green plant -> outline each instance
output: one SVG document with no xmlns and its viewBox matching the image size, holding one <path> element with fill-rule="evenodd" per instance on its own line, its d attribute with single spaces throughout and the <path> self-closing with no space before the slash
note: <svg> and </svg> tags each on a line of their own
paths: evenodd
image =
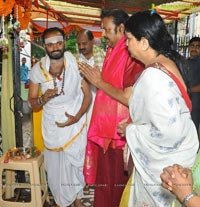
<svg viewBox="0 0 200 207">
<path fill-rule="evenodd" d="M 77 52 L 76 47 L 76 38 L 71 38 L 67 40 L 66 43 L 66 49 L 69 51 L 73 54 L 75 54 Z"/>
</svg>

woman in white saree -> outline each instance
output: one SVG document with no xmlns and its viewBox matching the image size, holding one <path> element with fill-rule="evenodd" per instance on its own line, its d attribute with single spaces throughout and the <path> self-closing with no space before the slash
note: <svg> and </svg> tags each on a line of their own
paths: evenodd
<svg viewBox="0 0 200 207">
<path fill-rule="evenodd" d="M 186 86 L 178 68 L 178 62 L 176 53 L 171 49 L 172 43 L 172 39 L 168 32 L 162 19 L 155 11 L 143 11 L 135 14 L 130 18 L 126 24 L 127 45 L 131 55 L 145 64 L 146 68 L 133 87 L 131 98 L 129 100 L 129 109 L 132 122 L 126 128 L 126 132 L 124 132 L 124 123 L 119 128 L 119 132 L 126 133 L 126 138 L 134 163 L 135 167 L 132 179 L 129 183 L 129 194 L 127 204 L 122 198 L 121 206 L 140 207 L 168 207 L 172 206 L 175 197 L 168 191 L 161 186 L 160 174 L 165 166 L 171 165 L 175 162 L 188 167 L 193 165 L 199 145 L 196 130 L 190 116 L 191 103 L 186 91 Z M 126 195 L 127 189 L 123 194 Z"/>
</svg>

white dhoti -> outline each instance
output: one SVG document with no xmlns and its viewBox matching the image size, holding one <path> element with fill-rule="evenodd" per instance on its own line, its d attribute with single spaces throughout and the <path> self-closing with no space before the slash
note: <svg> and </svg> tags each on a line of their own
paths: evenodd
<svg viewBox="0 0 200 207">
<path fill-rule="evenodd" d="M 48 179 L 48 184 L 54 197 L 56 203 L 60 205 L 61 207 L 65 207 L 70 205 L 74 202 L 76 198 L 82 198 L 83 194 L 83 190 L 85 183 L 84 181 L 83 170 L 84 155 L 85 151 L 83 150 L 84 146 L 83 139 L 86 138 L 81 135 L 66 151 L 54 152 L 53 151 L 45 150 L 44 155 L 45 166 L 47 171 Z M 80 150 L 78 152 L 73 148 L 79 148 Z M 82 151 L 80 148 L 78 145 L 81 145 Z"/>
<path fill-rule="evenodd" d="M 44 153 L 45 163 L 48 179 L 48 184 L 55 200 L 58 205 L 65 207 L 70 205 L 78 198 L 82 197 L 84 185 L 83 168 L 85 153 L 86 139 L 87 141 L 86 130 L 86 116 L 85 114 L 75 123 L 69 126 L 63 127 L 58 127 L 55 122 L 63 123 L 67 121 L 66 112 L 74 117 L 77 114 L 81 107 L 84 97 L 81 87 L 82 79 L 79 72 L 76 61 L 72 54 L 65 52 L 65 71 L 57 81 L 58 93 L 63 88 L 64 93 L 62 93 L 58 96 L 53 98 L 43 106 L 42 123 L 42 131 L 44 142 L 46 149 Z M 54 88 L 53 80 L 49 72 L 50 61 L 47 55 L 46 57 L 42 58 L 40 63 L 37 63 L 32 69 L 30 73 L 30 78 L 32 82 L 36 84 L 39 83 L 43 94 L 47 89 Z"/>
</svg>

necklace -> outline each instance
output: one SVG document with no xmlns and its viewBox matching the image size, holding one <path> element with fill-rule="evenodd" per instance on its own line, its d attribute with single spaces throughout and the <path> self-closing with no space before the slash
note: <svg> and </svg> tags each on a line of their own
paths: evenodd
<svg viewBox="0 0 200 207">
<path fill-rule="evenodd" d="M 53 78 L 53 82 L 54 88 L 58 86 L 57 85 L 56 78 L 59 82 L 60 81 L 62 80 L 62 84 L 61 89 L 59 93 L 55 95 L 55 97 L 60 96 L 62 93 L 64 96 L 64 91 L 65 77 L 65 69 L 64 67 L 62 71 L 58 73 L 53 73 L 50 69 L 49 72 Z M 63 75 L 62 78 L 60 77 L 62 73 L 63 71 Z"/>
</svg>

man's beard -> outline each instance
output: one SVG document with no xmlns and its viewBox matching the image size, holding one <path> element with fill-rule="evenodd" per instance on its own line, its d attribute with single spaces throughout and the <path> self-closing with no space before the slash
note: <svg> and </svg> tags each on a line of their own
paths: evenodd
<svg viewBox="0 0 200 207">
<path fill-rule="evenodd" d="M 62 50 L 58 50 L 50 52 L 46 51 L 46 52 L 48 55 L 50 59 L 57 60 L 63 57 L 64 55 L 65 50 L 64 49 Z"/>
</svg>

